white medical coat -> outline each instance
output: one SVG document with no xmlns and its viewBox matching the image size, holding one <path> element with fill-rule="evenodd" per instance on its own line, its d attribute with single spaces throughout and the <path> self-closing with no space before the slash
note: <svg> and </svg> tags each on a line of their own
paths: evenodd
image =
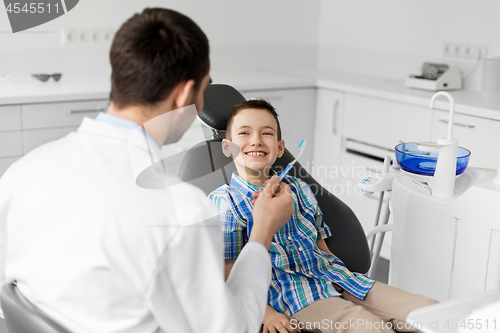
<svg viewBox="0 0 500 333">
<path fill-rule="evenodd" d="M 122 332 L 126 333 L 169 332 L 183 333 L 194 332 L 257 332 L 264 316 L 271 271 L 270 256 L 263 245 L 253 242 L 246 245 L 233 269 L 228 281 L 224 283 L 222 234 L 213 209 L 201 190 L 186 184 L 174 193 L 178 216 L 205 221 L 180 227 L 165 190 L 144 189 L 136 185 L 129 150 L 131 130 L 86 118 L 78 130 L 61 139 L 39 147 L 15 163 L 0 180 L 0 283 L 16 281 L 20 290 L 28 299 L 54 319 L 74 332 Z M 169 181 L 178 181 L 175 175 L 169 174 Z M 141 151 L 141 144 L 131 148 Z"/>
</svg>

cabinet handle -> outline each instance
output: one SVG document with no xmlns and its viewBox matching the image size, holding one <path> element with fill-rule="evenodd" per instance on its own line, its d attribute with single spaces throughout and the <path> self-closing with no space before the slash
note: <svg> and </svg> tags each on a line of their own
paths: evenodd
<svg viewBox="0 0 500 333">
<path fill-rule="evenodd" d="M 89 113 L 100 112 L 104 112 L 108 109 L 104 108 L 97 108 L 93 109 L 88 109 L 76 110 L 72 110 L 70 109 L 66 110 L 66 114 L 68 115 L 72 114 Z"/>
<path fill-rule="evenodd" d="M 333 107 L 333 116 L 332 131 L 334 135 L 337 135 L 337 118 L 339 103 L 339 99 L 336 99 L 336 100 Z"/>
<path fill-rule="evenodd" d="M 454 122 L 453 125 L 454 125 L 466 128 L 471 128 L 471 129 L 475 128 L 475 125 L 471 124 L 467 124 Z M 439 119 L 439 123 L 440 122 L 448 124 L 450 122 L 446 119 Z"/>
</svg>

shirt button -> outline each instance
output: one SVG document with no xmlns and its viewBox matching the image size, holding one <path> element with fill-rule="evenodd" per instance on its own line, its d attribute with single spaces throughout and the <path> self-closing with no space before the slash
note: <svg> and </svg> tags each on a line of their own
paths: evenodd
<svg viewBox="0 0 500 333">
<path fill-rule="evenodd" d="M 301 247 L 299 247 L 299 251 L 303 251 L 303 248 Z"/>
<path fill-rule="evenodd" d="M 288 240 L 292 241 L 290 240 L 292 240 L 291 236 L 288 236 Z"/>
</svg>

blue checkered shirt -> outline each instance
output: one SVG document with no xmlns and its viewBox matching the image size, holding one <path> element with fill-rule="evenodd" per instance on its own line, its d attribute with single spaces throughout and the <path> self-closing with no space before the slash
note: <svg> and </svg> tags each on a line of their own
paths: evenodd
<svg viewBox="0 0 500 333">
<path fill-rule="evenodd" d="M 274 236 L 270 249 L 271 261 L 273 265 L 271 283 L 268 294 L 268 304 L 280 312 L 291 315 L 317 300 L 339 295 L 332 283 L 336 284 L 357 298 L 363 299 L 372 286 L 374 281 L 363 274 L 350 272 L 339 258 L 319 249 L 316 242 L 332 235 L 328 226 L 323 222 L 323 216 L 316 199 L 309 186 L 304 182 L 296 177 L 286 176 L 283 181 L 291 187 L 293 198 L 294 211 L 289 222 Z M 215 202 L 219 210 L 219 217 L 224 236 L 224 251 L 225 259 L 235 259 L 248 241 L 253 224 L 252 209 L 252 193 L 263 189 L 244 180 L 234 173 L 230 185 L 224 185 L 213 191 L 208 197 Z"/>
</svg>

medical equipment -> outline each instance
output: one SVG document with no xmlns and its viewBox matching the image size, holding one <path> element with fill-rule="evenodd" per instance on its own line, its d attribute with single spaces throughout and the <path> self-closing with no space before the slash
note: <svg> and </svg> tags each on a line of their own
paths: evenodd
<svg viewBox="0 0 500 333">
<path fill-rule="evenodd" d="M 307 145 L 307 140 L 306 142 L 303 138 L 299 144 L 299 148 L 301 149 L 297 157 L 287 165 L 287 167 L 281 172 L 279 176 L 280 180 L 282 180 L 301 156 L 302 155 L 306 145 Z"/>
<path fill-rule="evenodd" d="M 414 327 L 425 333 L 488 333 L 499 332 L 500 328 L 500 292 L 488 292 L 476 296 L 449 301 L 426 307 L 415 310 L 408 315 L 407 322 Z"/>
<path fill-rule="evenodd" d="M 460 73 L 457 69 L 444 64 L 438 64 L 425 62 L 422 67 L 422 74 L 418 75 L 411 74 L 405 81 L 405 86 L 417 89 L 432 91 L 444 90 L 461 89 L 462 87 L 462 79 Z"/>
<path fill-rule="evenodd" d="M 438 152 L 437 161 L 433 164 L 422 165 L 435 170 L 432 176 L 419 174 L 415 172 L 424 168 L 420 165 L 403 171 L 397 170 L 375 176 L 373 180 L 358 185 L 366 191 L 374 191 L 377 184 L 386 184 L 381 189 L 386 191 L 392 178 L 392 198 L 390 205 L 392 224 L 379 226 L 374 232 L 392 230 L 391 260 L 388 283 L 413 293 L 419 293 L 439 301 L 444 301 L 461 297 L 478 295 L 486 291 L 500 290 L 500 188 L 499 175 L 495 171 L 478 168 L 465 168 L 463 161 L 457 163 L 458 141 L 452 138 L 452 129 L 450 125 L 446 139 L 441 139 L 436 143 L 416 143 L 420 158 Z M 453 124 L 453 97 L 447 93 L 438 92 L 431 101 L 432 108 L 437 97 L 444 96 L 450 100 L 450 124 Z M 462 175 L 457 177 L 457 168 Z"/>
</svg>

